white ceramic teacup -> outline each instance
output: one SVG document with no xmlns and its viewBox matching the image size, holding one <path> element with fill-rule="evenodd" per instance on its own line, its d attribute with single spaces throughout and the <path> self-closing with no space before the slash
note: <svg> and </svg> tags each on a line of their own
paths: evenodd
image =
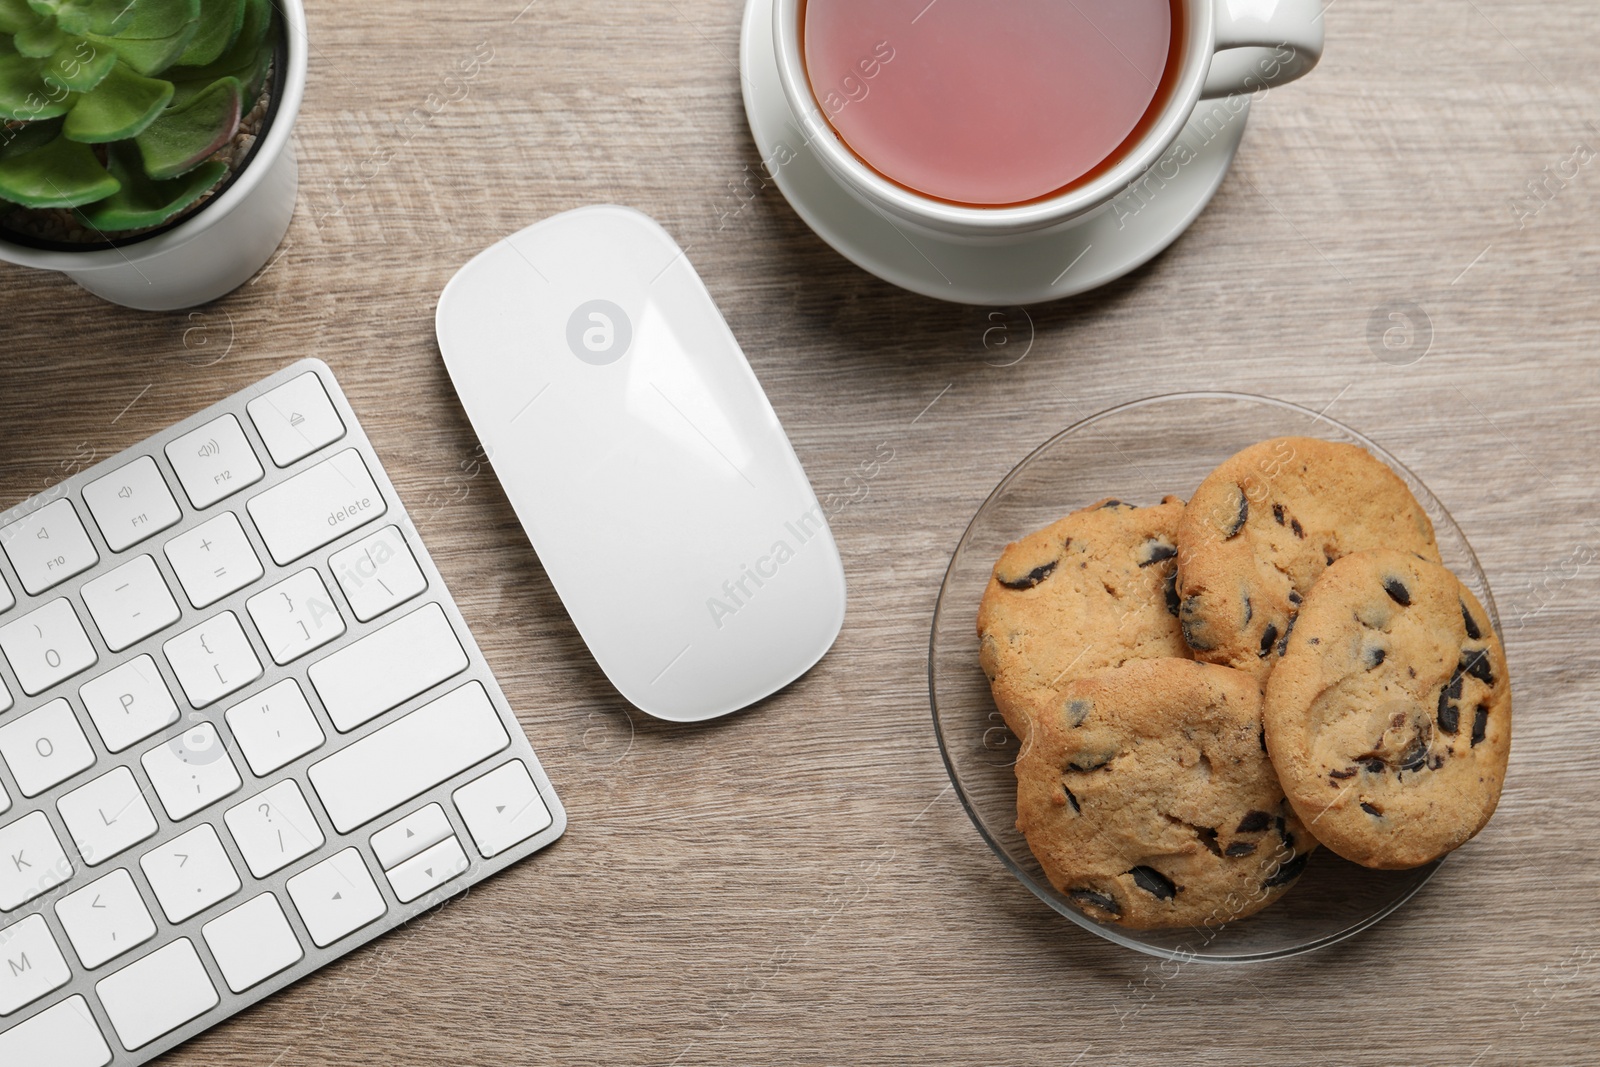
<svg viewBox="0 0 1600 1067">
<path fill-rule="evenodd" d="M 1252 94 L 1296 79 L 1313 68 L 1321 56 L 1324 38 L 1320 0 L 1183 0 L 1185 16 L 1179 70 L 1168 100 L 1145 134 L 1116 163 L 1091 180 L 1052 197 L 1018 206 L 971 207 L 927 197 L 885 178 L 855 156 L 838 137 L 825 116 L 808 80 L 801 46 L 804 0 L 772 0 L 774 44 L 782 89 L 808 143 L 831 174 L 852 195 L 898 224 L 961 240 L 1002 242 L 1063 227 L 1108 207 L 1116 197 L 1144 178 L 1179 136 L 1203 101 L 1211 101 L 1221 124 L 1243 109 Z"/>
</svg>

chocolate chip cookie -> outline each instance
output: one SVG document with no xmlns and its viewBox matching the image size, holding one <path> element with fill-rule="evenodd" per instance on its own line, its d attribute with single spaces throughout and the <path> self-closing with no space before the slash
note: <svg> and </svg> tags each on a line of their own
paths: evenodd
<svg viewBox="0 0 1600 1067">
<path fill-rule="evenodd" d="M 1108 498 L 1074 513 L 1009 545 L 996 563 L 979 608 L 980 663 L 990 681 L 994 698 L 1012 731 L 1025 743 L 1033 706 L 1051 704 L 1055 690 L 1073 679 L 1132 659 L 1189 656 L 1178 625 L 1178 603 L 1173 586 L 1176 552 L 1175 533 L 1184 503 L 1169 496 L 1155 507 L 1138 507 Z"/>
<path fill-rule="evenodd" d="M 1286 651 L 1269 680 L 1264 711 L 1268 748 L 1288 797 L 1302 820 L 1325 845 L 1354 862 L 1378 868 L 1407 868 L 1427 863 L 1466 842 L 1484 826 L 1496 808 L 1506 770 L 1511 736 L 1511 697 L 1504 652 L 1483 607 L 1448 569 L 1403 552 L 1380 550 L 1349 554 L 1328 567 L 1304 601 Z"/>
<path fill-rule="evenodd" d="M 1052 884 L 1090 917 L 1136 928 L 1223 924 L 1253 913 L 1280 897 L 1300 874 L 1316 844 L 1285 800 L 1261 739 L 1261 693 L 1252 676 L 1227 668 L 1178 659 L 1132 661 L 1070 682 L 1052 713 L 1039 715 L 1033 726 L 1033 742 L 1018 760 L 1018 824 Z"/>
<path fill-rule="evenodd" d="M 1342 556 L 1365 549 L 1390 548 L 1440 560 L 1431 522 L 1402 480 L 1383 463 L 1358 446 L 1300 437 L 1265 440 L 1236 454 L 1214 470 L 1198 487 L 1178 526 L 1178 589 L 1183 634 L 1197 659 L 1245 670 L 1264 682 L 1284 650 L 1304 598 L 1325 569 Z"/>
</svg>

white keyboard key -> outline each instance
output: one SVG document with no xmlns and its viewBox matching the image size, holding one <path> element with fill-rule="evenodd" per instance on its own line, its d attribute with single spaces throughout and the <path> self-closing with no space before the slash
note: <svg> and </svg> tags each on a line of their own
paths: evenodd
<svg viewBox="0 0 1600 1067">
<path fill-rule="evenodd" d="M 0 529 L 0 542 L 16 570 L 21 583 L 29 594 L 36 596 L 71 577 L 88 569 L 98 562 L 99 557 L 70 501 L 59 499 Z"/>
<path fill-rule="evenodd" d="M 502 750 L 511 742 L 481 683 L 472 682 L 438 698 L 311 766 L 308 774 L 336 831 L 344 834 Z"/>
<path fill-rule="evenodd" d="M 323 948 L 386 914 L 387 908 L 364 862 L 355 848 L 348 848 L 288 879 L 286 886 L 315 944 Z"/>
<path fill-rule="evenodd" d="M 468 660 L 439 604 L 430 603 L 309 666 L 308 673 L 336 729 L 347 732 L 467 668 Z"/>
<path fill-rule="evenodd" d="M 11 1065 L 48 1065 L 52 1067 L 105 1067 L 111 1062 L 112 1054 L 83 996 L 73 996 L 0 1034 L 0 1063 Z"/>
<path fill-rule="evenodd" d="M 242 781 L 213 723 L 201 722 L 188 729 L 182 734 L 145 753 L 140 760 L 170 818 L 179 821 L 239 789 Z"/>
<path fill-rule="evenodd" d="M 234 706 L 226 712 L 226 720 L 253 773 L 258 776 L 264 776 L 321 746 L 325 736 L 297 682 L 291 678 L 280 682 Z"/>
<path fill-rule="evenodd" d="M 68 702 L 63 698 L 58 698 L 0 728 L 0 752 L 24 796 L 32 797 L 89 768 L 95 761 L 94 753 Z"/>
<path fill-rule="evenodd" d="M 24 903 L 69 880 L 74 870 L 43 812 L 34 811 L 0 828 L 0 911 L 13 911 Z"/>
<path fill-rule="evenodd" d="M 226 414 L 167 444 L 165 451 L 194 508 L 203 509 L 259 481 L 263 476 L 263 471 L 235 416 Z"/>
<path fill-rule="evenodd" d="M 141 858 L 140 864 L 169 922 L 182 922 L 232 895 L 240 889 L 240 880 L 214 828 L 209 824 L 201 824 L 188 832 L 155 848 Z"/>
<path fill-rule="evenodd" d="M 225 512 L 213 519 L 168 541 L 164 550 L 191 603 L 197 608 L 203 608 L 260 579 L 264 571 L 235 513 Z"/>
<path fill-rule="evenodd" d="M 341 636 L 347 629 L 317 570 L 307 568 L 248 599 L 247 607 L 275 663 L 283 665 Z"/>
<path fill-rule="evenodd" d="M 66 984 L 70 978 L 70 970 L 42 916 L 35 914 L 0 932 L 0 1016 L 7 1016 Z"/>
<path fill-rule="evenodd" d="M 145 943 L 155 936 L 157 928 L 128 871 L 120 868 L 58 901 L 55 907 L 67 936 L 84 967 L 93 969 Z"/>
<path fill-rule="evenodd" d="M 0 646 L 12 666 L 25 693 L 35 696 L 61 681 L 93 666 L 99 658 L 71 604 L 67 599 L 57 599 L 0 628 Z"/>
<path fill-rule="evenodd" d="M 388 870 L 454 834 L 444 810 L 434 802 L 374 833 L 371 838 L 372 848 L 381 866 Z"/>
<path fill-rule="evenodd" d="M 391 525 L 334 554 L 329 563 L 357 619 L 365 623 L 425 590 L 427 582 L 398 527 Z"/>
<path fill-rule="evenodd" d="M 468 871 L 469 861 L 458 840 L 451 836 L 385 873 L 398 900 L 402 903 L 408 903 Z"/>
<path fill-rule="evenodd" d="M 152 657 L 143 654 L 82 685 L 78 693 L 109 752 L 119 752 L 177 721 L 179 710 Z"/>
<path fill-rule="evenodd" d="M 156 833 L 157 823 L 130 770 L 125 767 L 118 767 L 58 799 L 57 807 L 81 857 L 89 867 L 97 866 Z"/>
<path fill-rule="evenodd" d="M 276 466 L 285 467 L 342 437 L 345 428 L 315 372 L 308 372 L 248 403 L 247 409 Z"/>
<path fill-rule="evenodd" d="M 452 797 L 481 853 L 486 857 L 492 857 L 550 826 L 553 820 L 524 764 L 516 759 L 456 790 Z"/>
<path fill-rule="evenodd" d="M 196 708 L 202 708 L 246 686 L 261 676 L 262 667 L 236 616 L 230 611 L 225 611 L 165 642 L 163 649 L 190 703 Z"/>
<path fill-rule="evenodd" d="M 325 838 L 297 783 L 293 779 L 284 781 L 229 809 L 225 814 L 225 820 L 253 876 L 259 880 L 320 848 Z"/>
<path fill-rule="evenodd" d="M 230 989 L 235 993 L 241 993 L 298 962 L 305 955 L 277 899 L 270 893 L 264 893 L 203 925 L 202 933 Z"/>
<path fill-rule="evenodd" d="M 180 610 L 154 560 L 150 555 L 141 555 L 120 567 L 85 584 L 82 590 L 84 600 L 109 649 L 117 653 L 180 619 Z"/>
<path fill-rule="evenodd" d="M 284 566 L 385 513 L 387 506 L 358 451 L 348 448 L 260 494 L 248 502 L 248 508 L 273 559 Z"/>
<path fill-rule="evenodd" d="M 97 982 L 96 992 L 123 1046 L 131 1052 L 214 1008 L 220 999 L 191 941 L 183 937 Z"/>
<path fill-rule="evenodd" d="M 108 545 L 115 552 L 120 552 L 177 523 L 182 515 L 153 458 L 144 456 L 129 464 L 84 486 L 84 498 Z"/>
</svg>

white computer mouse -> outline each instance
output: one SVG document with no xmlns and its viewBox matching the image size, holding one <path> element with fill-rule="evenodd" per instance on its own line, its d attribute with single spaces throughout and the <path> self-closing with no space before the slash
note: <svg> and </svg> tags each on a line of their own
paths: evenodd
<svg viewBox="0 0 1600 1067">
<path fill-rule="evenodd" d="M 645 214 L 617 206 L 594 206 L 555 215 L 495 244 L 460 269 L 441 295 L 435 320 L 440 349 L 463 405 L 539 558 L 588 647 L 612 684 L 635 706 L 663 720 L 698 721 L 730 713 L 768 696 L 803 674 L 827 652 L 841 628 L 847 598 L 843 567 L 825 515 L 769 401 L 699 276 L 669 234 Z"/>
</svg>

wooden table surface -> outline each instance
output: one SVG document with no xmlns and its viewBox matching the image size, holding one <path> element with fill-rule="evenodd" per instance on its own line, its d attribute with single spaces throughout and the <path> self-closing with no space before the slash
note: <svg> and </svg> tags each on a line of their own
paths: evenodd
<svg viewBox="0 0 1600 1067">
<path fill-rule="evenodd" d="M 1325 61 L 1312 77 L 1258 100 L 1233 172 L 1194 228 L 1156 262 L 1104 290 L 1031 310 L 1032 349 L 985 349 L 992 310 L 938 303 L 880 283 L 831 252 L 769 184 L 744 203 L 730 193 L 757 165 L 736 76 L 740 6 L 731 0 L 433 0 L 390 8 L 312 0 L 310 81 L 299 123 L 300 205 L 279 259 L 238 293 L 193 313 L 145 314 L 110 307 L 56 276 L 0 266 L 0 504 L 8 505 L 305 355 L 326 359 L 342 382 L 570 811 L 571 827 L 559 844 L 161 1059 L 163 1065 L 311 1067 L 315 1065 L 896 1063 L 1417 1065 L 1595 1064 L 1600 1027 L 1600 719 L 1594 694 L 1600 642 L 1599 226 L 1600 16 L 1591 0 L 1334 0 Z M 929 722 L 925 644 L 944 566 L 967 521 L 1002 475 L 1051 433 L 1088 414 L 1145 395 L 1207 387 L 1262 392 L 1330 412 L 1389 447 L 1437 493 L 1474 543 L 1498 598 L 1516 693 L 1516 746 L 1500 814 L 1412 903 L 1375 930 L 1312 956 L 1241 968 L 1165 965 L 1094 939 L 1032 897 L 988 851 L 950 789 Z M 832 523 L 850 579 L 850 612 L 835 648 L 805 679 L 755 709 L 707 726 L 670 727 L 633 712 L 599 674 L 528 545 L 450 387 L 432 335 L 436 295 L 463 261 L 501 236 L 554 212 L 604 200 L 636 206 L 662 221 L 692 258 L 750 357 L 819 492 L 853 496 Z M 1373 349 L 1371 323 L 1414 304 L 1409 350 Z M 464 88 L 445 77 L 475 55 L 491 55 Z M 421 121 L 401 124 L 435 92 L 458 97 Z M 868 480 L 859 464 L 893 453 Z"/>
</svg>

